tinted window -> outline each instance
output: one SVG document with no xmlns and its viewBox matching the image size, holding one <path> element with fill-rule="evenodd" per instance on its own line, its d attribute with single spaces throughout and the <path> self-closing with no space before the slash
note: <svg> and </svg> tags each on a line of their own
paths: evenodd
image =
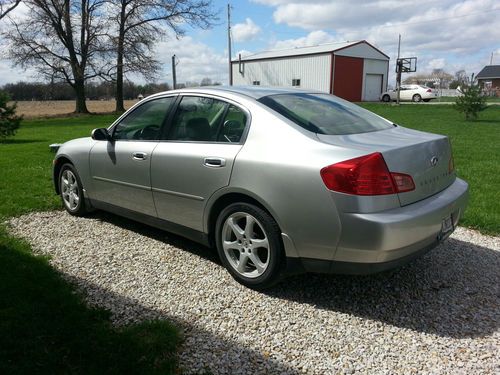
<svg viewBox="0 0 500 375">
<path fill-rule="evenodd" d="M 229 105 L 226 115 L 224 119 L 222 127 L 220 129 L 217 139 L 218 142 L 227 142 L 236 143 L 240 142 L 242 136 L 247 122 L 247 117 L 245 113 L 239 108 L 233 105 Z"/>
<path fill-rule="evenodd" d="M 219 127 L 222 122 L 225 113 L 226 103 L 212 98 L 200 97 L 192 97 L 184 96 L 177 109 L 168 137 L 169 140 L 194 141 L 215 141 Z"/>
<path fill-rule="evenodd" d="M 146 102 L 135 109 L 122 120 L 114 129 L 113 138 L 116 140 L 158 140 L 160 129 L 175 99 L 175 97 L 167 97 L 153 100 Z"/>
<path fill-rule="evenodd" d="M 326 94 L 279 94 L 261 98 L 259 101 L 305 129 L 316 133 L 330 135 L 340 135 L 371 132 L 391 128 L 393 124 L 386 120 L 360 107 L 348 102 Z"/>
</svg>

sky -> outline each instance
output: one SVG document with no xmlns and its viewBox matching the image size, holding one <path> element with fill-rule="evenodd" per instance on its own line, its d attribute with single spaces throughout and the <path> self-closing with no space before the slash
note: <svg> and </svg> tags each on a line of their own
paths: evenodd
<svg viewBox="0 0 500 375">
<path fill-rule="evenodd" d="M 317 0 L 313 1 L 297 0 L 231 0 L 232 47 L 233 57 L 264 51 L 349 41 L 367 40 L 391 58 L 389 84 L 394 85 L 395 76 L 394 69 L 398 46 L 398 34 L 402 38 L 401 57 L 418 57 L 417 73 L 427 73 L 440 68 L 452 74 L 463 68 L 469 74 L 478 72 L 493 59 L 493 64 L 500 64 L 500 28 L 497 23 L 500 18 L 500 2 L 496 0 L 424 0 L 414 1 L 388 0 Z M 227 0 L 213 0 L 214 9 L 219 11 L 219 19 L 214 27 L 208 30 L 186 28 L 186 35 L 179 39 L 169 37 L 157 44 L 158 59 L 164 63 L 157 82 L 172 82 L 171 67 L 171 57 L 175 54 L 177 58 L 177 82 L 198 81 L 206 77 L 224 84 L 228 83 Z M 0 58 L 0 85 L 10 82 L 36 79 L 31 71 L 23 71 L 13 68 L 8 60 Z M 16 11 L 22 15 L 22 8 Z"/>
</svg>

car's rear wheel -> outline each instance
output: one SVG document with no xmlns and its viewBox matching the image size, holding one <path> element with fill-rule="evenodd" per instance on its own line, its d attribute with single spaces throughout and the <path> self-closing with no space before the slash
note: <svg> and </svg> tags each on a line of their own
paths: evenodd
<svg viewBox="0 0 500 375">
<path fill-rule="evenodd" d="M 283 256 L 283 246 L 281 240 L 279 227 L 273 218 L 265 211 L 254 205 L 246 203 L 234 203 L 225 208 L 219 215 L 216 225 L 216 237 L 217 249 L 222 262 L 233 277 L 242 284 L 248 287 L 256 289 L 263 289 L 273 285 L 279 280 L 284 261 Z"/>
<path fill-rule="evenodd" d="M 417 94 L 414 94 L 412 98 L 413 102 L 421 102 L 422 100 L 422 99 L 421 95 Z"/>
<path fill-rule="evenodd" d="M 85 203 L 83 193 L 83 186 L 76 170 L 72 164 L 64 164 L 61 168 L 59 176 L 59 185 L 60 193 L 63 205 L 67 212 L 76 216 L 82 216 L 88 213 Z"/>
<path fill-rule="evenodd" d="M 390 100 L 390 96 L 386 94 L 384 96 L 383 94 L 382 101 L 385 102 L 389 102 Z"/>
</svg>

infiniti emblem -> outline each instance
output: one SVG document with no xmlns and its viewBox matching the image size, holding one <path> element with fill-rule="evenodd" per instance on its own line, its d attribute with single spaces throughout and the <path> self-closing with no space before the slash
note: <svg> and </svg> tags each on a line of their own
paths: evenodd
<svg viewBox="0 0 500 375">
<path fill-rule="evenodd" d="M 438 158 L 435 156 L 433 156 L 430 160 L 430 162 L 431 166 L 435 167 L 436 166 L 438 162 Z"/>
</svg>

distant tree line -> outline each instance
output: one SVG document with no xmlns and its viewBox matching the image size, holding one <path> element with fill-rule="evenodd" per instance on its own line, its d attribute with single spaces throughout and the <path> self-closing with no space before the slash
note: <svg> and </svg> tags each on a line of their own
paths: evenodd
<svg viewBox="0 0 500 375">
<path fill-rule="evenodd" d="M 0 90 L 4 91 L 10 96 L 11 100 L 18 101 L 28 101 L 35 100 L 39 101 L 54 100 L 75 100 L 76 96 L 75 92 L 71 86 L 63 82 L 22 82 L 5 84 Z M 159 92 L 171 90 L 171 86 L 167 83 L 157 83 L 137 84 L 126 80 L 123 85 L 123 100 L 137 99 L 140 96 L 145 97 Z M 103 81 L 97 82 L 90 82 L 86 84 L 86 99 L 91 100 L 115 100 L 116 87 L 114 83 Z M 220 82 L 215 82 L 208 78 L 204 78 L 199 82 L 189 81 L 185 83 L 178 83 L 177 88 L 204 86 L 220 85 Z"/>
<path fill-rule="evenodd" d="M 156 80 L 161 69 L 161 65 L 155 53 L 157 42 L 167 37 L 181 37 L 186 27 L 207 29 L 211 27 L 217 19 L 217 13 L 212 10 L 212 0 L 18 0 L 0 0 L 0 20 L 6 20 L 0 48 L 7 51 L 8 57 L 17 67 L 35 69 L 44 82 L 50 82 L 49 91 L 46 95 L 63 95 L 69 87 L 74 93 L 65 95 L 72 96 L 75 100 L 75 113 L 87 113 L 86 99 L 94 95 L 93 90 L 102 85 L 95 81 L 109 82 L 110 86 L 103 85 L 104 94 L 108 95 L 106 88 L 111 87 L 115 92 L 108 94 L 116 99 L 116 112 L 124 111 L 123 99 L 132 95 L 127 90 L 127 78 L 134 74 L 142 76 L 146 81 Z M 21 1 L 27 10 L 22 17 L 11 17 L 7 15 Z M 56 83 L 61 84 L 62 93 L 57 93 Z"/>
</svg>

